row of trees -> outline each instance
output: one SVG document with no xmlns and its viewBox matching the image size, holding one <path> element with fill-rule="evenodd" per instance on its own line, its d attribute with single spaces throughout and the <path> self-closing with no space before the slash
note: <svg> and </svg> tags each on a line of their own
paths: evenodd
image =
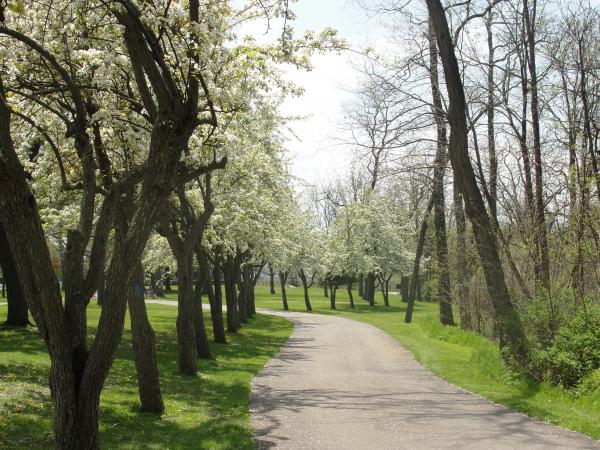
<svg viewBox="0 0 600 450">
<path fill-rule="evenodd" d="M 277 276 L 284 308 L 288 309 L 286 285 L 297 277 L 304 288 L 306 310 L 312 309 L 308 288 L 320 279 L 335 309 L 337 288 L 344 285 L 354 308 L 353 285 L 358 282 L 358 295 L 373 306 L 378 286 L 388 306 L 391 277 L 399 275 L 407 307 L 405 320 L 410 323 L 418 288 L 423 285 L 440 304 L 440 323 L 473 329 L 499 341 L 507 361 L 541 379 L 550 372 L 555 380 L 571 385 L 600 364 L 595 352 L 565 350 L 568 333 L 596 330 L 599 251 L 596 220 L 600 190 L 598 167 L 598 11 L 585 5 L 557 8 L 540 0 L 470 1 L 445 6 L 438 0 L 402 5 L 384 0 L 360 3 L 395 20 L 389 26 L 403 51 L 395 56 L 367 53 L 355 102 L 348 106 L 342 127 L 357 155 L 351 171 L 338 180 L 306 191 L 303 199 L 293 191 L 284 151 L 286 120 L 277 111 L 283 97 L 300 93 L 278 70 L 283 62 L 307 68 L 311 51 L 344 47 L 331 30 L 294 39 L 287 0 L 251 1 L 240 10 L 223 1 L 155 2 L 64 2 L 9 2 L 0 7 L 0 264 L 9 288 L 9 324 L 27 325 L 30 314 L 49 350 L 57 448 L 69 449 L 96 448 L 100 394 L 121 338 L 126 313 L 129 309 L 142 411 L 163 412 L 154 338 L 144 301 L 146 272 L 153 292 L 166 265 L 176 270 L 178 363 L 181 374 L 196 375 L 198 358 L 212 357 L 202 311 L 202 296 L 208 298 L 214 341 L 223 343 L 256 313 L 254 288 L 262 273 L 269 273 L 273 293 Z M 274 45 L 258 45 L 253 39 L 236 37 L 237 26 L 251 20 L 284 19 L 283 33 Z M 102 308 L 96 334 L 89 344 L 86 309 L 95 294 Z M 597 334 L 577 342 L 599 342 Z"/>
<path fill-rule="evenodd" d="M 160 413 L 164 410 L 155 353 L 155 339 L 144 301 L 146 270 L 156 277 L 166 261 L 176 269 L 178 289 L 177 331 L 179 371 L 190 376 L 197 373 L 197 357 L 211 357 L 202 313 L 201 294 L 209 298 L 215 341 L 226 343 L 226 330 L 233 333 L 255 312 L 253 288 L 267 258 L 283 268 L 284 262 L 270 257 L 288 252 L 285 237 L 289 223 L 299 223 L 283 149 L 282 129 L 286 122 L 277 111 L 281 98 L 300 92 L 283 78 L 278 67 L 285 62 L 305 69 L 312 52 L 343 45 L 331 29 L 294 38 L 287 1 L 251 1 L 238 8 L 224 1 L 66 2 L 3 2 L 0 6 L 0 237 L 2 273 L 9 286 L 9 325 L 27 325 L 29 312 L 47 346 L 51 361 L 50 386 L 54 407 L 54 432 L 57 449 L 98 449 L 99 398 L 122 335 L 127 308 L 129 312 L 142 411 Z M 272 44 L 257 44 L 252 38 L 235 35 L 243 24 L 261 19 L 266 27 L 279 18 L 284 25 L 280 40 Z M 88 336 L 87 306 L 96 293 L 102 309 L 94 338 Z M 222 286 L 227 304 L 226 324 L 222 314 Z"/>
<path fill-rule="evenodd" d="M 426 290 L 440 304 L 440 323 L 471 329 L 498 340 L 508 361 L 540 379 L 547 376 L 568 386 L 577 383 L 584 374 L 600 366 L 600 361 L 592 348 L 600 341 L 595 325 L 598 321 L 599 254 L 597 216 L 599 203 L 598 142 L 599 127 L 598 76 L 599 11 L 585 2 L 528 0 L 445 2 L 433 0 L 403 4 L 384 0 L 358 1 L 361 5 L 385 20 L 400 52 L 382 55 L 369 54 L 362 67 L 363 83 L 355 91 L 356 100 L 348 106 L 342 129 L 351 131 L 345 141 L 356 149 L 358 173 L 343 182 L 346 192 L 353 192 L 357 182 L 382 194 L 403 191 L 417 237 L 411 291 L 415 291 L 420 276 L 427 279 Z M 591 343 L 566 350 L 566 336 L 578 329 Z M 411 321 L 412 306 L 409 302 L 406 321 Z"/>
</svg>

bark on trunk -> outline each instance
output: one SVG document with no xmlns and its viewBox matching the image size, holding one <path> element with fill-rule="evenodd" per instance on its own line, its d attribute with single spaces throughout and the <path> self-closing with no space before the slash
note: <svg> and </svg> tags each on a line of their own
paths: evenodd
<svg viewBox="0 0 600 450">
<path fill-rule="evenodd" d="M 0 222 L 0 266 L 3 276 L 3 283 L 6 287 L 8 308 L 7 314 L 7 318 L 3 325 L 10 327 L 25 327 L 29 324 L 28 315 L 28 309 L 21 287 L 16 269 L 4 228 Z"/>
<path fill-rule="evenodd" d="M 238 301 L 238 311 L 239 319 L 240 323 L 244 324 L 248 323 L 248 302 L 247 294 L 248 294 L 239 261 L 237 256 L 235 259 L 236 284 L 238 291 L 237 295 Z"/>
<path fill-rule="evenodd" d="M 454 325 L 450 289 L 450 277 L 448 263 L 448 250 L 446 229 L 444 179 L 447 160 L 447 136 L 441 94 L 439 90 L 438 59 L 438 54 L 434 29 L 431 21 L 429 21 L 429 35 L 430 79 L 433 102 L 433 111 L 435 118 L 437 134 L 437 148 L 434 163 L 434 169 L 432 189 L 432 196 L 434 216 L 434 226 L 437 281 L 437 293 L 439 308 L 439 320 L 444 325 Z"/>
<path fill-rule="evenodd" d="M 155 413 L 163 413 L 164 407 L 160 386 L 159 374 L 156 356 L 156 337 L 148 318 L 144 296 L 143 269 L 140 263 L 132 280 L 128 297 L 128 304 L 131 324 L 132 342 L 137 375 L 139 396 L 142 412 Z"/>
<path fill-rule="evenodd" d="M 101 275 L 100 273 L 100 278 L 98 286 L 97 295 L 97 303 L 100 307 L 104 303 L 105 295 L 105 274 L 103 269 Z"/>
<path fill-rule="evenodd" d="M 369 302 L 370 307 L 375 305 L 375 293 L 376 289 L 375 282 L 375 274 L 371 272 L 367 274 L 365 279 L 364 292 L 364 299 Z"/>
<path fill-rule="evenodd" d="M 194 320 L 195 338 L 197 357 L 203 359 L 212 359 L 212 355 L 208 338 L 205 325 L 202 304 L 202 290 L 205 278 L 201 277 L 202 274 L 199 272 L 196 282 L 194 294 Z"/>
<path fill-rule="evenodd" d="M 358 279 L 358 294 L 360 298 L 364 298 L 364 278 L 362 274 L 361 274 Z"/>
<path fill-rule="evenodd" d="M 433 199 L 430 199 L 421 223 L 413 267 L 413 271 L 410 282 L 410 289 L 408 295 L 408 300 L 405 315 L 405 323 L 411 323 L 417 292 L 417 286 L 419 282 L 420 262 L 427 232 L 428 224 L 428 219 L 430 212 L 433 207 Z"/>
<path fill-rule="evenodd" d="M 466 221 L 462 197 L 458 191 L 458 187 L 454 183 L 454 202 L 456 222 L 456 231 L 457 235 L 456 242 L 456 261 L 457 283 L 457 296 L 460 318 L 460 325 L 463 330 L 468 330 L 472 329 L 472 321 L 468 302 L 469 296 L 469 287 L 468 282 L 469 278 L 468 269 L 466 261 Z"/>
<path fill-rule="evenodd" d="M 443 63 L 450 106 L 448 115 L 451 129 L 449 152 L 452 165 L 458 181 L 459 191 L 464 197 L 467 216 L 471 222 L 486 280 L 488 291 L 492 301 L 495 316 L 499 323 L 501 347 L 507 350 L 507 354 L 523 366 L 527 362 L 528 350 L 522 326 L 518 315 L 513 306 L 505 281 L 497 245 L 497 240 L 478 187 L 468 153 L 466 105 L 461 75 L 441 0 L 426 0 L 430 16 L 436 31 L 438 46 Z"/>
<path fill-rule="evenodd" d="M 275 273 L 273 269 L 271 264 L 269 264 L 269 270 L 270 288 L 270 292 L 272 295 L 276 294 L 275 287 Z"/>
<path fill-rule="evenodd" d="M 331 285 L 330 294 L 330 308 L 334 310 L 336 309 L 336 298 L 337 288 L 337 284 L 332 283 Z"/>
<path fill-rule="evenodd" d="M 547 240 L 545 216 L 545 204 L 543 190 L 543 173 L 541 151 L 541 144 L 537 73 L 536 58 L 535 26 L 536 16 L 531 17 L 529 5 L 529 0 L 523 0 L 523 19 L 525 23 L 528 51 L 528 57 L 527 62 L 530 75 L 531 117 L 532 122 L 535 186 L 535 229 L 536 240 L 538 251 L 540 272 L 538 282 L 539 286 L 547 290 L 550 288 L 548 243 Z M 534 12 L 536 9 L 537 0 L 532 0 Z"/>
<path fill-rule="evenodd" d="M 221 271 L 220 264 L 220 251 L 215 249 L 214 262 L 212 274 L 212 284 L 209 276 L 206 282 L 206 288 L 209 296 L 211 311 L 211 318 L 213 326 L 213 333 L 215 342 L 223 344 L 227 344 L 223 319 L 222 302 Z M 213 292 L 213 284 L 214 286 L 214 294 L 211 301 L 211 292 Z"/>
<path fill-rule="evenodd" d="M 280 271 L 278 273 L 280 282 L 280 286 L 282 298 L 283 306 L 284 310 L 289 310 L 289 308 L 287 300 L 287 296 L 286 287 L 285 285 L 287 280 L 288 272 L 284 272 Z"/>
<path fill-rule="evenodd" d="M 487 36 L 488 52 L 487 81 L 487 126 L 489 179 L 488 183 L 489 195 L 489 207 L 491 216 L 497 217 L 497 179 L 498 165 L 496 153 L 495 130 L 495 101 L 494 97 L 495 85 L 494 81 L 495 51 L 492 26 L 493 22 L 493 9 L 490 9 L 486 17 L 485 23 Z"/>
<path fill-rule="evenodd" d="M 355 309 L 354 298 L 353 300 L 352 284 L 352 280 L 350 279 L 347 283 L 347 290 L 350 304 L 350 308 Z"/>
<path fill-rule="evenodd" d="M 180 255 L 176 255 L 177 263 L 178 297 L 178 312 L 176 324 L 178 348 L 178 362 L 179 372 L 185 375 L 194 376 L 198 373 L 194 317 L 196 310 L 194 303 L 192 260 L 191 252 L 187 251 Z"/>
<path fill-rule="evenodd" d="M 299 269 L 299 276 L 303 285 L 304 295 L 305 304 L 307 311 L 312 311 L 312 308 L 309 296 L 309 291 L 308 281 L 305 273 L 303 269 Z"/>
<path fill-rule="evenodd" d="M 227 255 L 224 267 L 224 281 L 227 311 L 226 313 L 227 317 L 227 331 L 230 333 L 235 333 L 239 328 L 239 317 L 237 301 L 237 293 L 235 285 L 235 271 L 233 257 L 232 255 Z"/>
<path fill-rule="evenodd" d="M 402 300 L 402 302 L 407 303 L 408 301 L 409 281 L 409 277 L 402 274 L 401 279 L 401 283 L 400 292 Z"/>
</svg>

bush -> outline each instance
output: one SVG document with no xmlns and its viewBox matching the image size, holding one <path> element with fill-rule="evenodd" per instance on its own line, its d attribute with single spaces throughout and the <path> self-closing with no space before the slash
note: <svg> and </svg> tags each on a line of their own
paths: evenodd
<svg viewBox="0 0 600 450">
<path fill-rule="evenodd" d="M 565 325 L 559 329 L 549 349 L 539 356 L 544 359 L 550 373 L 550 380 L 555 384 L 560 384 L 566 387 L 572 387 L 578 384 L 587 374 L 600 368 L 600 306 L 595 306 L 580 311 Z"/>
<path fill-rule="evenodd" d="M 600 405 L 600 369 L 596 369 L 588 373 L 581 381 L 577 387 L 576 392 L 578 397 L 586 397 L 597 400 Z"/>
</svg>

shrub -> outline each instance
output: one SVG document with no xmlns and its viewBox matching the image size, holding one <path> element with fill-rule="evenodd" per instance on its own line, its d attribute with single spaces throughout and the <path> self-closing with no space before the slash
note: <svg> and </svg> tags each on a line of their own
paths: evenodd
<svg viewBox="0 0 600 450">
<path fill-rule="evenodd" d="M 540 357 L 545 359 L 550 373 L 551 382 L 568 387 L 576 386 L 588 373 L 600 368 L 600 306 L 593 306 L 580 311 L 567 323 L 559 329 L 550 348 Z"/>
</svg>

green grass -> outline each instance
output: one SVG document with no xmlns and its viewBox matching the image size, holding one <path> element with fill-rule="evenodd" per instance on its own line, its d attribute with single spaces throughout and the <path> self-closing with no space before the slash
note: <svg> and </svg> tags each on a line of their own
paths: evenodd
<svg viewBox="0 0 600 450">
<path fill-rule="evenodd" d="M 157 348 L 162 390 L 166 408 L 165 414 L 161 417 L 139 413 L 136 378 L 128 324 L 113 367 L 106 382 L 101 401 L 100 444 L 104 449 L 255 449 L 248 408 L 251 379 L 278 350 L 288 338 L 292 329 L 291 323 L 283 319 L 264 315 L 258 316 L 236 336 L 230 336 L 228 345 L 213 344 L 214 361 L 200 361 L 200 377 L 195 378 L 183 377 L 177 374 L 177 355 L 175 326 L 176 308 L 159 305 L 148 305 L 149 315 L 157 335 Z M 49 360 L 43 344 L 33 328 L 25 331 L 0 331 L 0 449 L 53 449 L 51 403 L 47 383 Z M 92 305 L 89 310 L 89 325 L 97 323 L 99 308 Z M 0 322 L 6 318 L 6 305 L 0 305 Z"/>
<path fill-rule="evenodd" d="M 438 321 L 438 306 L 431 303 L 416 303 L 412 324 L 404 324 L 405 308 L 397 295 L 390 295 L 391 308 L 385 308 L 381 299 L 377 301 L 378 305 L 371 307 L 355 295 L 356 310 L 350 310 L 346 289 L 337 291 L 337 311 L 331 311 L 328 299 L 323 297 L 323 290 L 314 288 L 310 292 L 312 305 L 315 313 L 334 314 L 372 324 L 394 337 L 414 354 L 418 361 L 438 376 L 456 385 L 494 401 L 532 416 L 588 435 L 600 440 L 600 397 L 577 398 L 573 393 L 554 386 L 536 383 L 524 377 L 509 376 L 503 371 L 498 345 L 472 332 L 465 332 L 456 327 L 442 327 Z M 257 288 L 257 306 L 267 308 L 282 309 L 280 295 L 271 295 L 266 287 Z M 290 310 L 305 311 L 302 288 L 292 288 L 287 290 Z"/>
</svg>

